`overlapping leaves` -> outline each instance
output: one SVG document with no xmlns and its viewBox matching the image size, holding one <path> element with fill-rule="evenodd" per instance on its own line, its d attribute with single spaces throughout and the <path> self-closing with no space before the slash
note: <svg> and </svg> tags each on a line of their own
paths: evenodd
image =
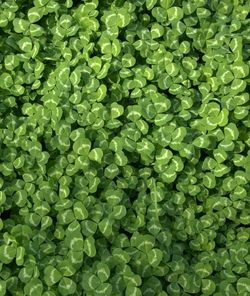
<svg viewBox="0 0 250 296">
<path fill-rule="evenodd" d="M 0 149 L 0 295 L 104 295 L 209 295 L 248 295 L 250 283 L 249 227 L 250 221 L 249 201 L 250 159 L 248 149 L 250 145 L 249 118 L 249 18 L 250 4 L 246 1 L 188 1 L 158 0 L 72 1 L 36 0 L 28 2 L 9 0 L 0 2 L 0 98 Z"/>
</svg>

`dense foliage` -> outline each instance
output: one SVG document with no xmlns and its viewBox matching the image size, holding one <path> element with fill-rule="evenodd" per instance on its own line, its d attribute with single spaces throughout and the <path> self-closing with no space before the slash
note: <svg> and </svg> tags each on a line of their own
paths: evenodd
<svg viewBox="0 0 250 296">
<path fill-rule="evenodd" d="M 83 295 L 92 296 L 152 296 L 181 295 L 250 296 L 250 128 L 249 102 L 250 80 L 249 72 L 250 44 L 250 0 L 81 0 L 7 0 L 0 2 L 0 243 L 0 295 L 29 296 Z"/>
</svg>

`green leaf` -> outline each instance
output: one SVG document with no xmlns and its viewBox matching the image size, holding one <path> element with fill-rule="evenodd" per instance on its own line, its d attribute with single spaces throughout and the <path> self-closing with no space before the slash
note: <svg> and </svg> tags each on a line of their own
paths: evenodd
<svg viewBox="0 0 250 296">
<path fill-rule="evenodd" d="M 152 10 L 152 9 L 155 5 L 157 2 L 157 0 L 146 0 L 146 7 L 148 10 Z"/>
<path fill-rule="evenodd" d="M 0 280 L 0 291 L 1 295 L 5 295 L 6 293 L 6 281 L 2 280 Z"/>
<path fill-rule="evenodd" d="M 235 78 L 241 79 L 246 77 L 247 75 L 248 77 L 249 71 L 249 66 L 246 64 L 242 62 L 236 62 L 231 65 L 231 69 L 234 75 L 234 79 Z"/>
<path fill-rule="evenodd" d="M 44 35 L 45 31 L 40 25 L 35 24 L 31 24 L 29 28 L 29 29 L 31 36 L 36 37 L 42 37 L 40 36 Z"/>
<path fill-rule="evenodd" d="M 100 281 L 98 277 L 94 274 L 90 272 L 85 272 L 82 277 L 81 286 L 82 284 L 83 289 L 90 292 L 95 291 L 98 286 L 100 285 Z"/>
<path fill-rule="evenodd" d="M 94 295 L 97 296 L 111 296 L 112 294 L 112 288 L 111 284 L 107 283 L 101 283 L 95 290 Z"/>
<path fill-rule="evenodd" d="M 220 73 L 219 77 L 223 84 L 227 84 L 233 80 L 234 78 L 234 77 L 231 71 L 227 70 L 223 70 L 225 71 L 222 73 Z"/>
<path fill-rule="evenodd" d="M 112 52 L 112 46 L 110 41 L 109 38 L 105 37 L 107 36 L 102 35 L 99 40 L 99 45 L 101 49 L 101 52 L 104 54 L 108 54 Z"/>
<path fill-rule="evenodd" d="M 220 177 L 226 174 L 230 171 L 230 168 L 223 164 L 217 164 L 214 170 L 214 174 L 216 177 Z"/>
<path fill-rule="evenodd" d="M 97 224 L 94 222 L 90 220 L 86 220 L 82 222 L 81 223 L 82 233 L 86 236 L 88 237 L 94 235 L 95 231 L 96 233 L 97 228 Z"/>
<path fill-rule="evenodd" d="M 148 253 L 147 255 L 149 262 L 149 264 L 154 267 L 158 266 L 162 260 L 163 258 L 163 254 L 161 250 L 159 249 L 153 248 L 155 249 L 151 249 Z"/>
<path fill-rule="evenodd" d="M 250 291 L 250 279 L 245 277 L 241 277 L 237 282 L 237 291 L 239 294 L 244 293 L 249 293 Z"/>
<path fill-rule="evenodd" d="M 33 7 L 28 10 L 28 18 L 30 22 L 30 23 L 34 23 L 39 21 L 43 16 L 45 10 L 43 9 L 45 8 L 39 8 Z"/>
<path fill-rule="evenodd" d="M 214 157 L 218 163 L 222 163 L 223 162 L 227 159 L 228 155 L 226 151 L 220 148 L 216 149 L 213 152 Z"/>
<path fill-rule="evenodd" d="M 123 151 L 117 151 L 115 154 L 114 160 L 117 165 L 120 166 L 124 166 L 128 163 L 128 159 Z"/>
<path fill-rule="evenodd" d="M 112 221 L 107 218 L 104 218 L 98 225 L 100 230 L 102 234 L 106 237 L 110 236 L 112 232 L 112 223 L 111 223 Z"/>
<path fill-rule="evenodd" d="M 233 123 L 229 123 L 224 129 L 225 138 L 228 140 L 237 140 L 237 139 L 239 136 L 239 132 L 236 125 Z"/>
<path fill-rule="evenodd" d="M 121 45 L 119 40 L 118 39 L 114 39 L 116 40 L 113 40 L 112 45 L 112 54 L 115 58 L 116 57 L 120 54 L 121 50 Z"/>
<path fill-rule="evenodd" d="M 119 169 L 116 164 L 111 164 L 105 168 L 104 174 L 106 178 L 111 179 L 115 178 L 119 173 Z"/>
<path fill-rule="evenodd" d="M 180 127 L 176 128 L 174 132 L 172 134 L 172 142 L 181 142 L 184 138 L 186 136 L 187 132 L 185 127 Z"/>
<path fill-rule="evenodd" d="M 97 264 L 97 275 L 101 281 L 102 282 L 104 282 L 108 280 L 110 276 L 110 270 L 107 264 L 102 262 L 101 262 Z"/>
<path fill-rule="evenodd" d="M 210 279 L 202 279 L 202 292 L 206 295 L 214 295 L 215 289 L 216 291 L 216 286 L 214 282 Z"/>
<path fill-rule="evenodd" d="M 72 295 L 76 292 L 76 288 L 77 288 L 76 284 L 72 279 L 65 277 L 63 277 L 60 281 L 58 286 L 58 290 L 63 296 L 66 295 Z"/>
<path fill-rule="evenodd" d="M 4 64 L 6 69 L 10 71 L 11 70 L 15 69 L 19 64 L 19 60 L 17 56 L 13 54 L 8 54 L 10 55 L 6 55 L 4 59 Z"/>
<path fill-rule="evenodd" d="M 31 53 L 33 47 L 32 40 L 28 37 L 24 37 L 16 43 L 18 44 L 18 45 L 21 50 L 27 53 Z"/>
<path fill-rule="evenodd" d="M 89 154 L 89 159 L 95 161 L 99 163 L 101 163 L 103 156 L 103 152 L 101 148 L 95 148 L 91 150 Z"/>
<path fill-rule="evenodd" d="M 123 28 L 127 26 L 130 22 L 130 15 L 125 8 L 120 8 L 118 11 L 117 16 L 117 20 L 116 20 L 118 27 Z"/>
<path fill-rule="evenodd" d="M 83 247 L 83 238 L 81 233 L 77 231 L 76 230 L 74 234 L 73 230 L 71 233 L 67 233 L 67 238 L 69 241 L 69 248 L 75 252 L 82 251 Z"/>
<path fill-rule="evenodd" d="M 89 139 L 85 138 L 80 138 L 76 140 L 73 145 L 73 151 L 79 155 L 86 156 L 87 156 L 91 148 L 91 141 Z"/>
<path fill-rule="evenodd" d="M 131 272 L 129 272 L 125 274 L 124 273 L 123 277 L 126 284 L 126 286 L 140 286 L 142 282 L 141 277 L 138 275 Z"/>
<path fill-rule="evenodd" d="M 210 145 L 210 141 L 208 137 L 206 136 L 208 135 L 202 135 L 198 137 L 193 141 L 193 144 L 197 147 L 202 148 L 206 148 Z"/>
<path fill-rule="evenodd" d="M 127 286 L 125 293 L 125 296 L 142 296 L 142 293 L 140 289 L 136 287 L 132 286 Z"/>
<path fill-rule="evenodd" d="M 7 26 L 8 24 L 8 20 L 7 16 L 6 16 L 3 14 L 1 14 L 0 17 L 0 28 L 3 28 Z"/>
<path fill-rule="evenodd" d="M 87 255 L 87 256 L 91 257 L 95 257 L 96 255 L 95 239 L 91 236 L 90 236 L 85 240 L 84 245 L 84 251 Z"/>
<path fill-rule="evenodd" d="M 47 286 L 51 286 L 59 282 L 62 277 L 61 273 L 55 268 L 52 266 L 46 266 L 44 270 L 44 279 Z"/>
<path fill-rule="evenodd" d="M 75 220 L 75 217 L 73 211 L 70 209 L 66 209 L 66 210 L 59 212 L 58 216 L 57 214 L 58 223 L 64 225 L 70 224 L 71 222 Z"/>
<path fill-rule="evenodd" d="M 6 264 L 8 264 L 15 258 L 16 254 L 16 247 L 8 245 L 1 245 L 0 248 L 0 262 Z"/>
<path fill-rule="evenodd" d="M 24 286 L 24 291 L 26 295 L 31 296 L 41 296 L 43 292 L 43 286 L 41 280 L 33 278 Z"/>
<path fill-rule="evenodd" d="M 103 16 L 102 18 L 105 23 L 107 27 L 111 27 L 115 25 L 117 21 L 117 17 L 115 13 L 111 11 L 105 11 Z"/>
<path fill-rule="evenodd" d="M 203 182 L 204 186 L 205 186 L 210 189 L 215 188 L 216 184 L 216 180 L 214 175 L 213 174 L 208 172 L 208 173 L 205 174 L 203 178 Z"/>
<path fill-rule="evenodd" d="M 34 5 L 37 7 L 42 7 L 46 5 L 50 0 L 34 0 Z"/>
<path fill-rule="evenodd" d="M 0 206 L 4 205 L 6 201 L 6 195 L 4 191 L 0 191 Z"/>
<path fill-rule="evenodd" d="M 158 24 L 159 23 L 154 23 L 151 28 L 151 35 L 152 39 L 155 39 L 161 37 L 164 33 L 164 27 Z"/>
<path fill-rule="evenodd" d="M 80 201 L 76 201 L 74 204 L 73 209 L 75 218 L 78 220 L 82 220 L 87 219 L 88 215 L 88 212 L 86 208 L 82 202 Z"/>
<path fill-rule="evenodd" d="M 127 54 L 123 55 L 122 59 L 122 63 L 123 67 L 129 68 L 135 65 L 136 61 L 136 59 L 130 54 Z"/>
<path fill-rule="evenodd" d="M 179 71 L 179 67 L 174 63 L 170 63 L 168 64 L 167 64 L 165 68 L 166 68 L 166 72 L 169 73 L 167 74 L 174 77 L 175 75 L 176 77 Z"/>
<path fill-rule="evenodd" d="M 4 74 L 1 74 L 0 79 L 0 88 L 7 89 L 9 89 L 13 84 L 14 83 L 12 78 L 10 74 L 6 73 L 2 73 Z"/>
<path fill-rule="evenodd" d="M 174 0 L 160 0 L 160 3 L 161 7 L 165 8 L 166 9 L 170 8 L 174 3 Z"/>
<path fill-rule="evenodd" d="M 122 205 L 118 205 L 114 206 L 112 214 L 112 217 L 117 220 L 121 220 L 122 218 L 126 216 L 126 207 Z"/>
<path fill-rule="evenodd" d="M 202 263 L 200 262 L 195 265 L 195 271 L 201 278 L 205 278 L 209 276 L 213 271 L 213 270 L 212 266 L 208 263 Z"/>
<path fill-rule="evenodd" d="M 26 20 L 19 18 L 15 18 L 13 21 L 14 31 L 17 33 L 22 33 L 26 31 L 29 27 L 30 23 Z"/>
<path fill-rule="evenodd" d="M 101 58 L 100 58 L 96 56 L 94 57 L 90 59 L 89 59 L 88 63 L 91 69 L 92 68 L 95 72 L 95 73 L 99 73 L 99 70 L 100 72 L 102 66 L 102 62 Z"/>
<path fill-rule="evenodd" d="M 234 79 L 231 85 L 232 94 L 237 94 L 244 91 L 246 87 L 246 81 L 241 79 L 235 78 L 237 79 Z"/>
<path fill-rule="evenodd" d="M 154 247 L 155 241 L 154 237 L 150 235 L 141 235 L 137 233 L 136 233 L 132 236 L 131 241 L 131 246 L 135 246 L 137 248 L 141 251 L 145 252 L 146 253 L 148 252 Z"/>
<path fill-rule="evenodd" d="M 168 20 L 171 22 L 176 21 L 178 21 L 183 18 L 183 10 L 179 7 L 169 7 L 171 8 L 167 9 Z"/>
</svg>

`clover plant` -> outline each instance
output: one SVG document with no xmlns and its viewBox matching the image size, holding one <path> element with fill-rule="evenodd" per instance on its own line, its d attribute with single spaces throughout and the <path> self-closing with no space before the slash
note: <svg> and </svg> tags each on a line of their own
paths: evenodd
<svg viewBox="0 0 250 296">
<path fill-rule="evenodd" d="M 250 4 L 249 0 L 46 0 L 1 0 L 0 5 L 0 249 L 0 295 L 26 296 L 121 296 L 175 296 L 179 295 L 250 296 L 250 107 L 249 102 L 250 80 Z"/>
</svg>

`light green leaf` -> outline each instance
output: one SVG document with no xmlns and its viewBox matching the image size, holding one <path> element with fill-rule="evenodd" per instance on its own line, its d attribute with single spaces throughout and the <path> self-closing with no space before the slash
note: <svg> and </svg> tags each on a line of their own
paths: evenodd
<svg viewBox="0 0 250 296">
<path fill-rule="evenodd" d="M 0 294 L 2 295 L 6 295 L 6 281 L 2 280 L 0 280 Z"/>
<path fill-rule="evenodd" d="M 10 74 L 6 73 L 2 73 L 4 74 L 1 74 L 0 79 L 0 88 L 7 89 L 9 89 L 13 84 L 14 83 L 12 78 Z"/>
<path fill-rule="evenodd" d="M 33 45 L 31 39 L 28 37 L 24 37 L 16 43 L 18 44 L 18 45 L 21 50 L 27 53 L 31 53 Z"/>
<path fill-rule="evenodd" d="M 167 64 L 165 68 L 166 68 L 166 72 L 171 76 L 173 77 L 177 75 L 179 71 L 179 67 L 174 63 L 170 63 L 168 64 Z"/>
<path fill-rule="evenodd" d="M 150 250 L 147 255 L 149 262 L 150 265 L 154 267 L 158 266 L 162 260 L 163 258 L 163 254 L 161 250 L 159 249 L 153 248 L 155 249 Z"/>
<path fill-rule="evenodd" d="M 122 218 L 126 216 L 126 207 L 122 205 L 118 205 L 114 206 L 112 214 L 112 217 L 117 220 L 121 220 Z"/>
<path fill-rule="evenodd" d="M 202 278 L 206 278 L 207 277 L 213 272 L 213 268 L 212 267 L 209 263 L 204 263 L 200 262 L 195 265 L 195 271 L 197 274 L 198 275 Z"/>
<path fill-rule="evenodd" d="M 250 293 L 250 279 L 246 277 L 241 277 L 237 282 L 237 290 L 239 294 L 244 293 Z"/>
<path fill-rule="evenodd" d="M 214 188 L 216 185 L 216 181 L 215 177 L 211 172 L 210 174 L 209 172 L 205 174 L 203 178 L 203 182 L 204 186 L 205 186 L 210 189 Z"/>
<path fill-rule="evenodd" d="M 101 163 L 103 156 L 103 152 L 101 148 L 95 148 L 91 150 L 89 154 L 89 159 L 95 161 L 99 163 Z"/>
<path fill-rule="evenodd" d="M 231 69 L 233 73 L 235 78 L 241 79 L 246 77 L 247 75 L 248 77 L 249 71 L 249 67 L 246 63 L 240 62 L 236 62 L 231 65 Z"/>
<path fill-rule="evenodd" d="M 91 257 L 95 257 L 96 255 L 95 239 L 91 236 L 90 236 L 85 240 L 84 245 L 84 251 L 87 255 L 87 256 Z"/>
<path fill-rule="evenodd" d="M 41 296 L 43 291 L 43 285 L 41 281 L 41 280 L 33 278 L 24 286 L 24 291 L 27 296 Z"/>
<path fill-rule="evenodd" d="M 19 18 L 15 18 L 13 21 L 14 31 L 17 33 L 22 33 L 26 31 L 29 27 L 30 23 L 26 20 Z"/>
<path fill-rule="evenodd" d="M 136 61 L 136 60 L 132 55 L 127 53 L 128 54 L 123 55 L 122 59 L 122 63 L 123 67 L 129 68 L 135 65 Z"/>
<path fill-rule="evenodd" d="M 172 0 L 160 0 L 160 3 L 161 7 L 162 7 L 166 9 L 170 8 L 174 3 L 176 1 Z"/>
<path fill-rule="evenodd" d="M 94 73 L 98 73 L 101 69 L 102 65 L 102 61 L 101 58 L 100 58 L 96 56 L 94 57 L 90 59 L 89 59 L 88 63 L 90 68 L 91 68 L 96 72 Z"/>
<path fill-rule="evenodd" d="M 183 17 L 183 10 L 179 7 L 172 7 L 168 9 L 167 10 L 168 20 L 171 22 L 178 21 L 182 19 Z"/>
<path fill-rule="evenodd" d="M 140 289 L 137 287 L 131 286 L 127 286 L 125 293 L 125 296 L 142 296 L 142 294 L 141 289 Z"/>
<path fill-rule="evenodd" d="M 90 220 L 86 220 L 81 223 L 82 233 L 87 237 L 94 235 L 95 231 L 96 233 L 97 228 L 97 224 L 94 222 Z"/>
<path fill-rule="evenodd" d="M 110 270 L 107 264 L 103 262 L 101 262 L 97 264 L 97 275 L 101 281 L 102 282 L 103 282 L 107 281 L 110 276 Z"/>
<path fill-rule="evenodd" d="M 82 138 L 84 137 L 78 139 L 74 142 L 73 147 L 73 151 L 79 155 L 86 156 L 87 156 L 91 148 L 91 143 L 89 139 L 85 138 Z"/>
<path fill-rule="evenodd" d="M 219 77 L 223 84 L 227 84 L 233 80 L 234 78 L 234 76 L 231 71 L 227 70 L 223 70 L 225 71 L 222 73 L 220 73 Z"/>
<path fill-rule="evenodd" d="M 193 142 L 193 143 L 196 147 L 203 148 L 207 148 L 209 146 L 210 142 L 209 138 L 205 135 L 200 135 L 202 136 L 198 136 Z"/>
<path fill-rule="evenodd" d="M 130 22 L 130 15 L 125 8 L 122 8 L 118 10 L 117 17 L 117 21 L 116 19 L 117 24 L 120 28 L 124 28 L 124 27 L 128 26 L 128 25 Z"/>
<path fill-rule="evenodd" d="M 239 136 L 239 132 L 236 125 L 232 122 L 228 124 L 224 129 L 225 138 L 228 140 L 237 140 Z"/>
<path fill-rule="evenodd" d="M 87 291 L 91 292 L 96 290 L 98 286 L 100 286 L 101 283 L 99 278 L 94 274 L 90 272 L 85 272 L 82 277 L 82 279 L 81 284 L 83 288 Z"/>
<path fill-rule="evenodd" d="M 100 222 L 99 222 L 98 226 L 102 234 L 106 237 L 110 236 L 112 232 L 112 221 L 110 219 L 106 218 L 105 218 Z"/>
<path fill-rule="evenodd" d="M 155 5 L 157 2 L 157 0 L 146 0 L 146 6 L 147 10 L 152 10 L 152 9 Z"/>
<path fill-rule="evenodd" d="M 234 79 L 231 85 L 231 89 L 233 94 L 237 94 L 244 91 L 246 87 L 246 85 L 247 85 L 245 80 L 240 79 L 236 78 L 237 79 Z"/>
<path fill-rule="evenodd" d="M 83 203 L 84 202 L 78 201 L 77 200 L 74 204 L 73 209 L 75 218 L 78 220 L 82 220 L 87 219 L 88 215 L 88 212 L 86 208 Z"/>
<path fill-rule="evenodd" d="M 51 286 L 59 282 L 62 277 L 61 273 L 55 268 L 54 267 L 49 265 L 50 266 L 46 266 L 44 270 L 44 279 L 47 286 Z"/>
<path fill-rule="evenodd" d="M 76 288 L 77 288 L 76 284 L 72 279 L 65 277 L 63 277 L 60 281 L 58 287 L 58 291 L 64 296 L 68 295 L 72 295 L 76 292 Z"/>
<path fill-rule="evenodd" d="M 45 11 L 45 9 L 43 8 L 39 8 L 33 7 L 28 10 L 28 18 L 30 22 L 30 23 L 34 23 L 39 21 L 42 18 Z"/>
<path fill-rule="evenodd" d="M 216 286 L 214 282 L 210 279 L 202 279 L 202 292 L 206 295 L 214 295 L 215 289 L 216 291 Z"/>
<path fill-rule="evenodd" d="M 152 39 L 155 39 L 161 37 L 164 33 L 164 27 L 157 23 L 154 23 L 151 28 L 151 35 Z"/>
<path fill-rule="evenodd" d="M 15 258 L 16 254 L 16 247 L 9 245 L 1 245 L 0 248 L 0 262 L 6 264 L 8 264 Z"/>
<path fill-rule="evenodd" d="M 101 283 L 95 290 L 94 295 L 97 296 L 111 296 L 112 294 L 112 285 L 108 283 Z"/>
</svg>

